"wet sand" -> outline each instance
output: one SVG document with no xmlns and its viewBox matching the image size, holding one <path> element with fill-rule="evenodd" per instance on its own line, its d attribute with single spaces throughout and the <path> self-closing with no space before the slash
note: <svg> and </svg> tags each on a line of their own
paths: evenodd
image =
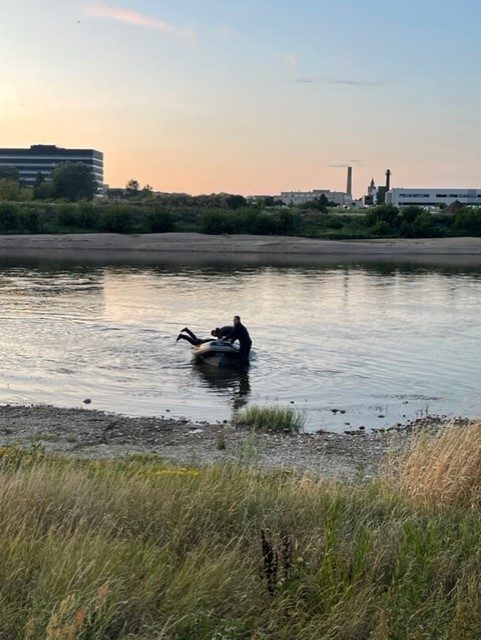
<svg viewBox="0 0 481 640">
<path fill-rule="evenodd" d="M 457 264 L 481 264 L 481 238 L 469 238 L 389 239 L 355 241 L 322 240 L 292 237 L 235 235 L 210 236 L 194 233 L 177 233 L 133 235 L 106 234 L 70 234 L 60 235 L 0 236 L 0 256 L 18 256 L 94 259 L 165 260 L 172 259 L 193 260 L 205 258 L 224 260 L 254 260 L 258 259 L 334 261 L 340 259 L 361 260 L 389 260 Z"/>
<path fill-rule="evenodd" d="M 388 451 L 406 447 L 413 432 L 422 429 L 435 432 L 447 423 L 443 418 L 426 418 L 415 423 L 384 430 L 346 434 L 323 432 L 312 434 L 254 434 L 245 429 L 235 427 L 229 423 L 193 423 L 187 420 L 173 420 L 158 418 L 134 418 L 88 409 L 64 409 L 47 406 L 7 406 L 0 406 L 0 446 L 41 447 L 46 451 L 64 455 L 91 458 L 115 458 L 138 454 L 155 454 L 175 464 L 188 465 L 200 465 L 237 462 L 256 465 L 262 469 L 284 469 L 318 474 L 324 477 L 350 481 L 372 478 L 379 473 Z"/>
</svg>

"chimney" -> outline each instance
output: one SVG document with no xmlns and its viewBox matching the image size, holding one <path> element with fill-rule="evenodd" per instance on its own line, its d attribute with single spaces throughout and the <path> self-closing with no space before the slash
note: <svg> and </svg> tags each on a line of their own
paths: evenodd
<svg viewBox="0 0 481 640">
<path fill-rule="evenodd" d="M 352 167 L 349 166 L 347 169 L 347 195 L 352 197 Z"/>
<path fill-rule="evenodd" d="M 391 171 L 389 168 L 386 172 L 386 190 L 387 192 L 390 191 L 391 179 Z"/>
</svg>

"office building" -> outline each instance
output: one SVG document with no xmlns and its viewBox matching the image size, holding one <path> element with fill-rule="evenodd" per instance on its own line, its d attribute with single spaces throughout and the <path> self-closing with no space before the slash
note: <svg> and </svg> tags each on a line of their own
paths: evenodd
<svg viewBox="0 0 481 640">
<path fill-rule="evenodd" d="M 0 166 L 14 167 L 18 170 L 21 182 L 26 186 L 32 186 L 38 174 L 42 173 L 45 179 L 49 180 L 55 167 L 62 163 L 69 162 L 77 163 L 81 162 L 89 167 L 100 189 L 104 184 L 103 152 L 91 149 L 70 149 L 60 148 L 54 145 L 34 145 L 29 148 L 22 149 L 18 148 L 0 148 Z"/>
<path fill-rule="evenodd" d="M 414 205 L 425 206 L 439 206 L 444 205 L 448 206 L 455 202 L 459 202 L 463 205 L 470 206 L 474 205 L 481 206 L 481 189 L 451 188 L 453 189 L 424 189 L 392 188 L 386 195 L 386 203 L 398 206 Z"/>
</svg>

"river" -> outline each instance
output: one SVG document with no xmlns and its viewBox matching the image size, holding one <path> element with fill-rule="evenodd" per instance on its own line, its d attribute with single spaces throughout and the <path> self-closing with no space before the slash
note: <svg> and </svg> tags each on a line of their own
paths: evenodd
<svg viewBox="0 0 481 640">
<path fill-rule="evenodd" d="M 89 407 L 137 416 L 152 415 L 193 418 L 198 421 L 228 420 L 235 408 L 251 403 L 289 405 L 305 412 L 309 429 L 341 430 L 390 426 L 428 413 L 473 416 L 480 414 L 481 324 L 481 268 L 398 266 L 391 264 L 278 265 L 206 264 L 81 264 L 43 260 L 7 259 L 0 260 L 0 340 L 2 371 L 0 402 L 19 404 L 47 403 L 59 406 L 84 406 L 83 399 L 93 400 Z M 241 315 L 254 340 L 252 365 L 246 375 L 192 365 L 189 344 L 174 342 L 179 330 L 186 325 L 203 337 L 213 327 L 229 323 L 234 313 Z"/>
</svg>

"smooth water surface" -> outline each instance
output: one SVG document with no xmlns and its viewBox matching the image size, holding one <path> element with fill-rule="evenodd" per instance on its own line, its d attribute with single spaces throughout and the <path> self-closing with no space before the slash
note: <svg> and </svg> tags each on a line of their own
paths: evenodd
<svg viewBox="0 0 481 640">
<path fill-rule="evenodd" d="M 309 429 L 343 429 L 391 425 L 427 413 L 477 415 L 481 406 L 479 388 L 481 361 L 481 270 L 357 265 L 321 266 L 134 266 L 83 265 L 38 261 L 19 262 L 12 259 L 0 263 L 0 342 L 2 369 L 0 403 L 49 403 L 61 406 L 82 406 L 84 398 L 92 398 L 91 407 L 133 415 L 185 416 L 199 421 L 228 419 L 233 409 L 247 402 L 291 404 L 307 412 Z M 179 330 L 186 325 L 202 336 L 213 327 L 228 323 L 235 312 L 241 314 L 253 337 L 255 355 L 247 375 L 192 365 L 189 344 L 174 342 Z"/>
</svg>

